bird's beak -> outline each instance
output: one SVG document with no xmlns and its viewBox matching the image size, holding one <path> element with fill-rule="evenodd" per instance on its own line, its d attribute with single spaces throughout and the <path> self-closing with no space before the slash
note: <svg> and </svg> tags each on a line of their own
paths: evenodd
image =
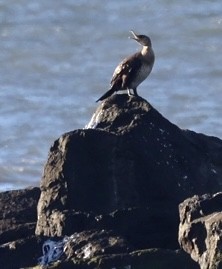
<svg viewBox="0 0 222 269">
<path fill-rule="evenodd" d="M 138 41 L 139 38 L 138 37 L 134 32 L 135 31 L 131 30 L 130 33 L 133 35 L 128 38 L 133 39 L 137 41 Z"/>
</svg>

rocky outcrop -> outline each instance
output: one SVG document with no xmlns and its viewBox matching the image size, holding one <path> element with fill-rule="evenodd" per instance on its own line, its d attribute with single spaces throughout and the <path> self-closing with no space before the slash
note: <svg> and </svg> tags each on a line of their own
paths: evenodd
<svg viewBox="0 0 222 269">
<path fill-rule="evenodd" d="M 179 224 L 178 209 L 178 204 L 191 195 L 218 191 L 221 187 L 221 171 L 222 143 L 220 139 L 182 130 L 167 120 L 147 102 L 141 98 L 129 97 L 125 95 L 114 95 L 100 105 L 86 129 L 67 133 L 54 142 L 50 150 L 49 156 L 41 183 L 41 196 L 38 206 L 38 218 L 36 234 L 50 236 L 70 234 L 75 232 L 75 227 L 67 223 L 67 215 L 73 215 L 72 211 L 92 212 L 96 215 L 105 214 L 118 210 L 129 208 L 148 208 L 152 211 L 159 212 L 156 223 L 164 218 L 167 229 L 154 224 L 153 233 L 158 234 L 165 234 L 161 247 L 177 248 L 177 228 Z M 138 222 L 149 222 L 145 213 Z"/>
<path fill-rule="evenodd" d="M 8 191 L 0 193 L 0 244 L 2 244 L 14 240 L 21 238 L 27 237 L 34 234 L 36 224 L 37 208 L 37 204 L 39 199 L 40 193 L 40 188 L 26 188 L 28 189 Z"/>
<path fill-rule="evenodd" d="M 7 243 L 0 245 L 0 268 L 3 269 L 19 269 L 28 267 L 27 269 L 33 266 L 33 267 L 38 263 L 38 259 L 42 254 L 42 246 L 45 240 L 44 238 L 40 238 L 33 235 L 32 236 L 20 235 L 24 237 L 23 238 L 15 240 L 10 241 Z"/>
<path fill-rule="evenodd" d="M 198 265 L 192 261 L 186 253 L 180 250 L 159 249 L 155 248 L 131 251 L 128 247 L 127 243 L 124 239 L 110 231 L 88 231 L 79 233 L 74 233 L 67 241 L 64 245 L 64 252 L 58 260 L 47 265 L 37 266 L 36 265 L 39 259 L 42 254 L 41 250 L 41 246 L 48 242 L 41 238 L 33 236 L 33 237 L 22 239 L 0 246 L 0 261 L 1 269 L 13 269 L 26 268 L 40 269 L 44 268 L 71 269 L 101 269 L 124 268 L 136 269 L 141 268 L 175 269 L 199 269 Z M 61 238 L 56 238 L 57 242 Z M 53 258 L 50 254 L 48 258 Z"/>
<path fill-rule="evenodd" d="M 184 250 L 190 254 L 192 258 L 200 264 L 201 269 L 217 269 L 222 268 L 222 192 L 213 195 L 207 194 L 200 196 L 195 195 L 195 196 L 186 200 L 179 205 L 180 215 L 179 238 L 180 244 Z"/>
<path fill-rule="evenodd" d="M 40 189 L 36 187 L 32 187 L 24 189 L 8 191 L 0 193 L 0 269 L 17 269 L 23 267 L 23 265 L 31 265 L 36 263 L 36 254 L 39 255 L 38 249 L 41 250 L 41 246 L 37 247 L 36 241 L 40 241 L 34 236 L 37 217 L 37 205 L 40 195 Z M 34 238 L 31 240 L 30 238 Z"/>
<path fill-rule="evenodd" d="M 6 261 L 10 254 L 17 255 L 32 245 L 34 249 L 30 250 L 32 257 L 28 257 L 20 263 L 20 267 L 32 266 L 42 254 L 40 248 L 43 244 L 43 252 L 50 251 L 50 245 L 59 244 L 58 251 L 62 250 L 62 254 L 55 253 L 57 261 L 53 260 L 53 268 L 102 268 L 107 269 L 120 266 L 130 266 L 134 269 L 146 264 L 146 268 L 168 268 L 195 269 L 199 266 L 182 250 L 178 251 L 178 228 L 179 224 L 178 205 L 185 199 L 191 196 L 217 192 L 222 190 L 221 176 L 222 172 L 222 140 L 186 130 L 182 130 L 167 120 L 145 100 L 139 97 L 130 97 L 126 95 L 114 95 L 101 103 L 85 129 L 77 130 L 62 135 L 51 147 L 40 186 L 41 193 L 38 205 L 35 235 L 31 232 L 29 237 L 24 240 L 19 237 L 11 238 L 12 242 L 0 246 L 0 256 L 3 255 L 4 264 L 11 263 L 11 268 L 18 268 L 13 266 L 11 260 Z M 56 241 L 44 247 L 43 243 L 48 239 Z M 49 261 L 46 256 L 43 261 Z"/>
</svg>

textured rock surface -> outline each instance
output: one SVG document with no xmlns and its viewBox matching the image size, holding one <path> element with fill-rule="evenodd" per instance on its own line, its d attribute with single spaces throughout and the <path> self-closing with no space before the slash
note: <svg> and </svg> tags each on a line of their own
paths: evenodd
<svg viewBox="0 0 222 269">
<path fill-rule="evenodd" d="M 75 227 L 68 224 L 69 230 L 63 222 L 63 211 L 68 209 L 68 214 L 73 211 L 92 212 L 96 215 L 107 214 L 116 210 L 121 210 L 127 208 L 148 208 L 160 213 L 153 226 L 153 234 L 166 233 L 171 240 L 165 238 L 160 247 L 177 248 L 177 228 L 179 224 L 178 209 L 178 204 L 188 197 L 193 195 L 219 191 L 221 187 L 222 168 L 221 164 L 222 154 L 222 141 L 217 138 L 182 130 L 167 120 L 151 106 L 148 102 L 141 98 L 129 97 L 125 95 L 114 95 L 100 105 L 86 129 L 73 131 L 65 134 L 57 140 L 51 148 L 41 183 L 41 196 L 38 206 L 38 218 L 36 234 L 50 236 L 69 234 L 76 232 Z M 160 225 L 159 221 L 165 219 L 166 225 Z M 137 227 L 137 233 L 142 239 L 144 232 L 139 235 L 140 231 Z M 143 215 L 141 219 L 137 219 L 138 223 L 143 223 Z"/>
<path fill-rule="evenodd" d="M 0 269 L 15 269 L 33 266 L 37 264 L 37 260 L 42 254 L 42 247 L 50 235 L 50 240 L 65 240 L 69 234 L 72 240 L 68 240 L 63 250 L 63 255 L 47 268 L 78 268 L 101 269 L 122 268 L 130 265 L 130 269 L 147 268 L 170 269 L 195 269 L 199 268 L 198 264 L 191 259 L 186 252 L 176 250 L 179 246 L 177 241 L 179 220 L 178 211 L 178 204 L 188 197 L 195 194 L 212 193 L 221 191 L 222 159 L 222 141 L 217 138 L 182 130 L 167 120 L 142 98 L 129 97 L 125 95 L 115 95 L 100 104 L 86 129 L 78 130 L 65 134 L 55 141 L 50 150 L 48 159 L 41 182 L 41 194 L 38 204 L 38 218 L 34 236 L 34 227 L 36 220 L 36 202 L 39 196 L 39 188 L 4 193 L 0 198 L 1 226 L 0 242 L 5 244 L 0 245 Z M 198 238 L 201 242 L 202 232 Z"/>
<path fill-rule="evenodd" d="M 42 250 L 42 245 L 44 241 L 45 240 L 39 238 L 35 236 L 29 236 L 31 237 L 27 237 L 6 243 L 2 245 L 0 245 L 0 268 L 3 269 L 19 269 L 27 267 L 34 266 L 37 264 L 37 259 L 41 256 Z"/>
<path fill-rule="evenodd" d="M 37 215 L 37 204 L 39 199 L 40 193 L 40 188 L 28 188 L 21 190 L 8 191 L 0 193 L 0 244 L 11 241 L 31 235 L 33 235 L 35 230 Z"/>
<path fill-rule="evenodd" d="M 145 250 L 140 250 L 128 253 L 117 255 L 113 255 L 98 257 L 92 262 L 97 262 L 94 264 L 99 264 L 100 269 L 122 268 L 127 269 L 127 268 L 132 269 L 145 269 L 149 268 L 168 269 L 199 269 L 198 265 L 193 263 L 185 253 L 179 250 L 176 251 L 163 249 L 149 249 Z"/>
<path fill-rule="evenodd" d="M 217 269 L 222 268 L 222 192 L 212 195 L 195 196 L 186 200 L 179 205 L 180 215 L 179 240 L 180 244 L 184 250 L 190 254 L 192 258 L 200 264 L 201 269 Z"/>
<path fill-rule="evenodd" d="M 124 239 L 108 231 L 102 231 L 98 232 L 94 231 L 88 231 L 72 235 L 73 240 L 68 242 L 65 247 L 65 252 L 59 260 L 52 263 L 46 267 L 36 266 L 37 259 L 42 255 L 41 248 L 44 240 L 37 237 L 32 237 L 22 240 L 22 239 L 0 246 L 0 263 L 1 269 L 12 269 L 27 268 L 40 269 L 44 268 L 63 269 L 98 269 L 127 268 L 136 269 L 147 268 L 170 269 L 199 269 L 198 264 L 194 263 L 186 253 L 180 250 L 170 250 L 154 248 L 134 251 L 131 251 Z"/>
<path fill-rule="evenodd" d="M 129 245 L 124 238 L 115 234 L 111 231 L 101 230 L 96 230 L 92 231 L 88 230 L 89 231 L 84 231 L 80 233 L 76 233 L 72 236 L 72 240 L 68 241 L 65 246 L 65 254 L 68 260 L 73 259 L 76 263 L 80 263 L 84 260 L 89 260 L 94 257 L 104 255 L 120 253 L 118 254 L 129 252 L 130 248 Z"/>
</svg>

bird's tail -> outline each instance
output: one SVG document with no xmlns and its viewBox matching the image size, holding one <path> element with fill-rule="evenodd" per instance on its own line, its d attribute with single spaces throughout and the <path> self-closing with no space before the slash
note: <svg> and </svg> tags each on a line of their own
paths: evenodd
<svg viewBox="0 0 222 269">
<path fill-rule="evenodd" d="M 112 95 L 115 91 L 115 90 L 116 89 L 112 88 L 110 89 L 95 102 L 101 101 L 107 98 Z"/>
</svg>

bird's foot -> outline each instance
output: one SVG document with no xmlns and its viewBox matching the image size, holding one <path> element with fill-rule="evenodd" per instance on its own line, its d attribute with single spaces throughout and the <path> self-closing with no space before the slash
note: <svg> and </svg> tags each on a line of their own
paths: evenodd
<svg viewBox="0 0 222 269">
<path fill-rule="evenodd" d="M 132 96 L 137 97 L 139 96 L 136 89 L 133 89 L 133 94 L 129 88 L 128 90 L 128 96 Z"/>
<path fill-rule="evenodd" d="M 134 93 L 132 94 L 129 88 L 128 90 L 127 93 L 128 91 L 128 96 L 134 96 Z"/>
</svg>

